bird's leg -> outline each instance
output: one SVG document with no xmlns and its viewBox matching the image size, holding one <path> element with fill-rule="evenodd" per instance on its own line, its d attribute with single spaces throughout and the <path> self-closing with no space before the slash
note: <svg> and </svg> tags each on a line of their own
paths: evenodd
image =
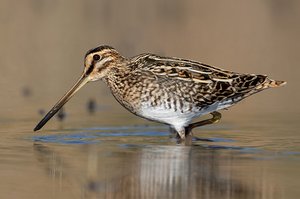
<svg viewBox="0 0 300 199">
<path fill-rule="evenodd" d="M 191 146 L 192 144 L 192 137 L 193 137 L 192 133 L 189 133 L 189 135 L 186 131 L 186 128 L 182 128 L 184 129 L 178 131 L 174 130 L 178 133 L 176 133 L 177 144 L 182 144 L 186 146 Z"/>
<path fill-rule="evenodd" d="M 176 138 L 177 139 L 178 138 L 178 134 L 176 130 L 171 126 L 169 126 L 169 130 L 170 134 L 169 137 L 172 138 Z"/>
<path fill-rule="evenodd" d="M 209 113 L 213 116 L 212 118 L 197 122 L 191 124 L 185 128 L 185 132 L 186 134 L 184 135 L 188 135 L 192 133 L 191 132 L 193 128 L 206 125 L 216 123 L 220 121 L 222 115 L 220 115 L 222 114 L 216 111 Z"/>
<path fill-rule="evenodd" d="M 213 117 L 209 119 L 204 120 L 197 122 L 191 124 L 186 127 L 181 129 L 181 130 L 174 129 L 174 128 L 170 126 L 171 138 L 176 132 L 176 137 L 178 145 L 179 144 L 183 144 L 189 146 L 191 145 L 192 141 L 193 134 L 192 133 L 192 129 L 196 127 L 202 126 L 219 122 L 221 118 L 221 113 L 220 113 L 216 111 L 211 113 L 210 113 Z M 205 141 L 207 141 L 206 139 Z"/>
<path fill-rule="evenodd" d="M 178 130 L 171 126 L 169 126 L 170 138 L 174 138 L 182 140 L 184 140 L 187 134 L 186 129 L 187 128 L 183 128 Z"/>
<path fill-rule="evenodd" d="M 181 129 L 183 130 L 177 131 L 176 138 L 177 136 L 177 140 L 178 139 L 184 140 L 187 134 L 185 128 Z"/>
</svg>

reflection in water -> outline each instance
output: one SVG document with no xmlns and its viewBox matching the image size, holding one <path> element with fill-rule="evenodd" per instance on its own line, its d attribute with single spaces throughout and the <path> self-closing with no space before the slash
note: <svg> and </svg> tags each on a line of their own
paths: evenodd
<svg viewBox="0 0 300 199">
<path fill-rule="evenodd" d="M 199 146 L 188 147 L 178 146 L 153 146 L 143 147 L 132 145 L 126 148 L 123 146 L 118 150 L 94 144 L 92 145 L 87 145 L 87 162 L 81 162 L 84 173 L 72 173 L 71 167 L 67 167 L 59 154 L 46 145 L 36 143 L 33 148 L 37 153 L 37 157 L 44 165 L 50 178 L 60 184 L 70 183 L 77 186 L 72 186 L 73 189 L 81 190 L 80 194 L 85 198 L 101 197 L 102 198 L 272 198 L 276 190 L 274 184 L 266 179 L 263 167 L 243 167 L 248 159 L 236 159 L 233 151 L 227 151 L 215 149 L 210 149 Z M 80 175 L 84 175 L 86 180 L 78 180 Z M 60 185 L 58 189 L 64 189 Z M 252 177 L 254 173 L 256 178 Z"/>
<path fill-rule="evenodd" d="M 37 155 L 36 157 L 37 157 L 38 162 L 42 163 L 43 166 L 46 172 L 49 176 L 54 184 L 54 188 L 53 193 L 56 193 L 56 187 L 58 187 L 58 191 L 62 189 L 63 174 L 63 170 L 65 166 L 62 159 L 58 156 L 58 154 L 53 151 L 49 148 L 43 145 L 38 144 L 34 143 L 33 148 Z"/>
</svg>

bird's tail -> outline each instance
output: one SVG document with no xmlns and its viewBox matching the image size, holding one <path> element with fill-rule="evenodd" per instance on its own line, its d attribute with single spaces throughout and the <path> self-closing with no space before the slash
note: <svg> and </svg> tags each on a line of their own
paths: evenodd
<svg viewBox="0 0 300 199">
<path fill-rule="evenodd" d="M 270 83 L 269 81 L 269 87 L 279 87 L 284 85 L 288 83 L 285 81 L 273 80 L 269 79 Z"/>
<path fill-rule="evenodd" d="M 257 87 L 257 89 L 262 89 L 273 88 L 282 86 L 286 84 L 288 82 L 284 81 L 273 80 L 267 77 L 266 76 L 264 82 Z"/>
</svg>

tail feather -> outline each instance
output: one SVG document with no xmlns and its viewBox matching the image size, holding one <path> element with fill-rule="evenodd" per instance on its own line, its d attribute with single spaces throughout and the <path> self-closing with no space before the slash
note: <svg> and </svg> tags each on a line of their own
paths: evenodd
<svg viewBox="0 0 300 199">
<path fill-rule="evenodd" d="M 288 83 L 285 81 L 271 80 L 269 84 L 269 87 L 279 87 L 284 85 Z"/>
<path fill-rule="evenodd" d="M 234 81 L 233 80 L 233 85 L 238 92 L 244 93 L 251 92 L 255 91 L 255 92 L 269 88 L 277 87 L 285 85 L 287 83 L 284 81 L 279 81 L 273 80 L 268 77 L 265 75 L 248 74 L 244 74 L 242 75 Z"/>
<path fill-rule="evenodd" d="M 237 103 L 245 98 L 269 88 L 278 87 L 285 85 L 288 82 L 282 81 L 272 80 L 265 75 L 261 75 L 250 74 L 246 75 L 242 75 L 234 81 L 233 82 L 233 86 L 235 91 L 233 94 L 231 93 L 223 98 L 220 102 L 219 106 L 223 109 L 232 106 L 232 105 Z"/>
<path fill-rule="evenodd" d="M 264 82 L 260 85 L 258 87 L 262 88 L 260 89 L 272 88 L 279 87 L 284 85 L 288 82 L 285 81 L 273 80 L 267 77 L 266 77 Z"/>
</svg>

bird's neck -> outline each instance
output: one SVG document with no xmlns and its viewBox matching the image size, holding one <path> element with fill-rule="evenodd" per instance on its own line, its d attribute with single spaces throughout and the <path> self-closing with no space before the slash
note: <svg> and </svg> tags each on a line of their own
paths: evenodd
<svg viewBox="0 0 300 199">
<path fill-rule="evenodd" d="M 130 111 L 133 112 L 134 109 L 133 106 L 128 98 L 129 90 L 131 90 L 130 85 L 130 78 L 132 77 L 130 68 L 127 66 L 122 65 L 124 66 L 115 67 L 114 70 L 109 73 L 103 80 L 107 85 L 110 88 L 111 92 L 118 102 Z"/>
</svg>

